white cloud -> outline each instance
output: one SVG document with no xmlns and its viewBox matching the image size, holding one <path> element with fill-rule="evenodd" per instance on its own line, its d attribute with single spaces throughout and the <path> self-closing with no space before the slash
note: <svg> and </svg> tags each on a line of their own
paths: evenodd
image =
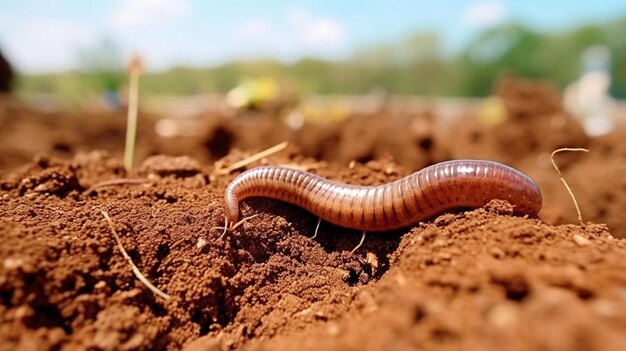
<svg viewBox="0 0 626 351">
<path fill-rule="evenodd" d="M 484 27 L 491 26 L 503 22 L 508 16 L 506 8 L 502 2 L 496 1 L 478 1 L 469 6 L 464 12 L 463 16 L 466 23 L 473 26 Z"/>
<path fill-rule="evenodd" d="M 191 13 L 191 6 L 187 0 L 123 0 L 118 7 L 113 13 L 113 26 L 117 28 L 140 27 L 161 26 L 181 19 L 187 16 Z"/>
<path fill-rule="evenodd" d="M 299 38 L 312 45 L 324 45 L 337 46 L 343 44 L 346 38 L 346 34 L 343 25 L 333 18 L 321 17 L 316 17 L 307 11 L 302 9 L 294 9 L 289 14 L 289 22 L 291 27 L 296 30 L 296 33 Z"/>
<path fill-rule="evenodd" d="M 88 27 L 79 24 L 56 20 L 44 19 L 33 19 L 25 22 L 15 34 L 7 37 L 3 46 L 12 62 L 18 69 L 32 71 L 47 71 L 68 69 L 74 67 L 75 60 L 79 49 L 93 44 L 97 39 L 96 33 Z"/>
<path fill-rule="evenodd" d="M 246 54 L 250 56 L 268 55 L 283 59 L 292 59 L 312 54 L 318 56 L 333 56 L 346 49 L 347 35 L 344 25 L 334 18 L 319 16 L 303 9 L 294 9 L 274 18 L 266 17 L 256 17 L 240 23 L 233 28 L 234 40 L 232 47 L 235 55 Z"/>
<path fill-rule="evenodd" d="M 253 18 L 249 20 L 245 21 L 238 25 L 235 29 L 235 34 L 240 37 L 245 38 L 258 38 L 267 35 L 271 32 L 272 28 L 270 21 L 266 18 L 258 17 L 260 18 Z"/>
</svg>

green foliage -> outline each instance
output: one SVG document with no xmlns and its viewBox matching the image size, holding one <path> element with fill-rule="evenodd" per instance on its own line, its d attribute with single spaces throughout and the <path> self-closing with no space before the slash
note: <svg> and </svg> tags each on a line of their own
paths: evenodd
<svg viewBox="0 0 626 351">
<path fill-rule="evenodd" d="M 82 48 L 78 53 L 80 70 L 88 73 L 84 76 L 86 87 L 92 87 L 97 91 L 116 91 L 121 87 L 124 81 L 122 55 L 121 51 L 112 39 L 104 37 L 92 47 Z"/>
<path fill-rule="evenodd" d="M 550 80 L 562 89 L 581 74 L 581 54 L 588 47 L 599 44 L 607 46 L 612 54 L 612 95 L 626 99 L 626 34 L 626 18 L 602 25 L 587 25 L 557 33 L 541 32 L 518 23 L 509 23 L 486 30 L 475 38 L 457 55 L 451 56 L 443 53 L 437 33 L 418 33 L 398 42 L 364 48 L 341 62 L 309 58 L 290 64 L 269 60 L 231 62 L 217 67 L 209 68 L 178 67 L 164 72 L 147 73 L 142 76 L 141 89 L 142 95 L 185 95 L 212 92 L 226 92 L 246 78 L 263 76 L 287 83 L 302 93 L 333 94 L 362 94 L 378 87 L 395 94 L 482 96 L 489 94 L 497 78 L 504 72 Z M 119 52 L 111 42 L 105 39 L 98 46 L 82 51 L 80 58 L 82 71 L 54 75 L 22 76 L 18 83 L 18 90 L 25 92 L 52 92 L 61 94 L 72 100 L 99 94 L 106 89 L 119 89 L 126 82 L 119 61 Z"/>
</svg>

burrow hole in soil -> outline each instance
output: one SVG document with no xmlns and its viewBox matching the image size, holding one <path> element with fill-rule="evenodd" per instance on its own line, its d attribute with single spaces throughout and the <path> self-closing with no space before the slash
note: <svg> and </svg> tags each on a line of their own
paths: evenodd
<svg viewBox="0 0 626 351">
<path fill-rule="evenodd" d="M 429 151 L 431 151 L 434 144 L 433 138 L 427 137 L 418 141 L 418 144 L 421 149 L 428 152 Z"/>
<path fill-rule="evenodd" d="M 208 138 L 204 145 L 209 151 L 212 157 L 218 159 L 223 157 L 227 155 L 230 151 L 235 140 L 235 136 L 233 132 L 222 127 L 218 127 L 213 131 L 212 135 Z"/>
</svg>

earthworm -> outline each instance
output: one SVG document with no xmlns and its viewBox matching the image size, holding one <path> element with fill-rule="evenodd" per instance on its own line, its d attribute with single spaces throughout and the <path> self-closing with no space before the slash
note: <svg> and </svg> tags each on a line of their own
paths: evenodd
<svg viewBox="0 0 626 351">
<path fill-rule="evenodd" d="M 303 208 L 324 220 L 339 226 L 367 231 L 386 231 L 407 227 L 446 211 L 457 208 L 479 208 L 493 199 L 505 200 L 514 206 L 514 213 L 535 215 L 542 207 L 542 195 L 534 181 L 520 171 L 496 162 L 480 160 L 453 160 L 432 165 L 396 181 L 378 186 L 359 186 L 336 183 L 314 174 L 296 169 L 270 166 L 253 168 L 242 173 L 229 184 L 225 192 L 226 214 L 230 223 L 236 223 L 240 217 L 239 202 L 250 197 L 268 197 L 288 202 Z"/>
</svg>

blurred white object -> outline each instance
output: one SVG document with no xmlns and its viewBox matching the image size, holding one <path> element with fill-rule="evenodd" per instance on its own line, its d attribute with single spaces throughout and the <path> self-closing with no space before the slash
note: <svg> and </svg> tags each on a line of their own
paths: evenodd
<svg viewBox="0 0 626 351">
<path fill-rule="evenodd" d="M 568 86 L 565 91 L 564 103 L 568 111 L 580 119 L 588 135 L 593 136 L 597 136 L 606 134 L 612 131 L 615 127 L 615 122 L 611 116 L 610 112 L 613 106 L 613 100 L 609 95 L 609 90 L 611 82 L 610 69 L 610 53 L 607 47 L 598 45 L 587 48 L 582 54 L 583 68 L 581 78 Z"/>
</svg>

